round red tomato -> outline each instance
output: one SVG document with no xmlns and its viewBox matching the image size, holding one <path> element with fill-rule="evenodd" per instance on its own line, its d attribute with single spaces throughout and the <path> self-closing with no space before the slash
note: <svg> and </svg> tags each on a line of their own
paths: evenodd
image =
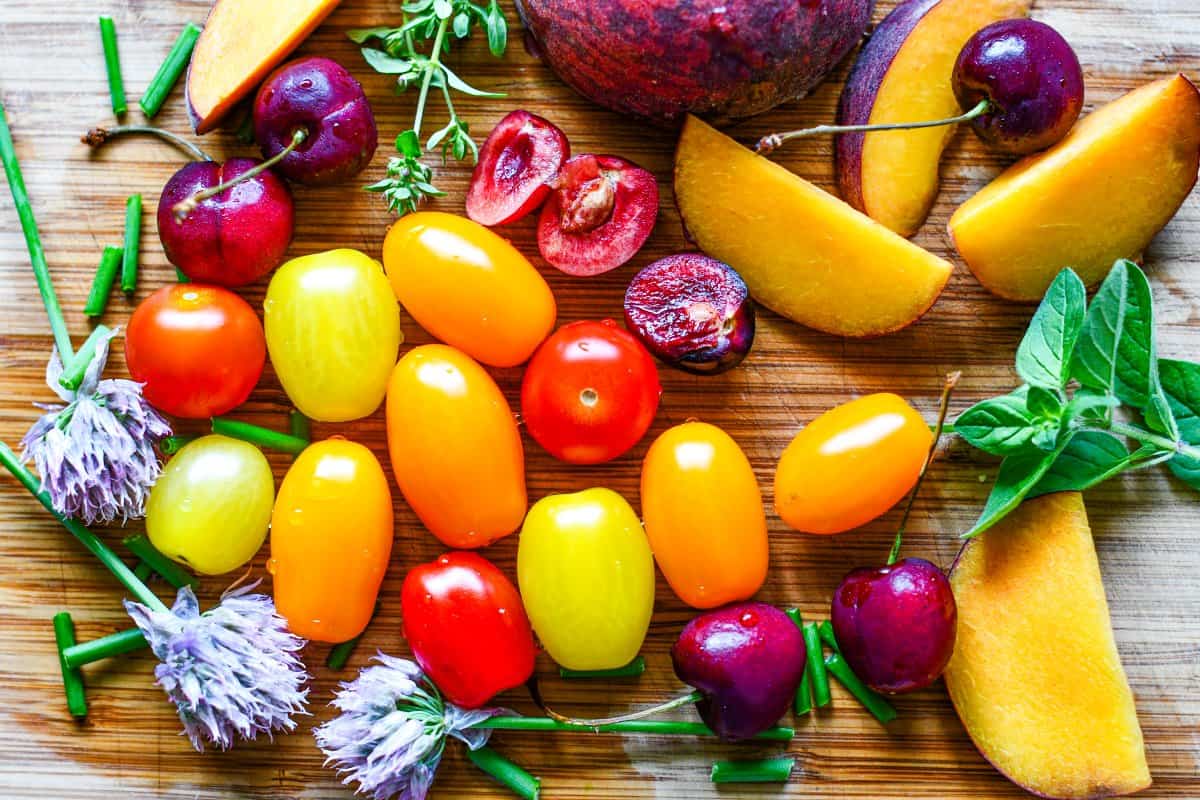
<svg viewBox="0 0 1200 800">
<path fill-rule="evenodd" d="M 159 410 L 178 417 L 202 418 L 223 414 L 244 402 L 260 378 L 267 354 L 262 324 L 249 304 L 233 292 L 220 287 L 196 284 L 174 284 L 159 289 L 139 305 L 130 319 L 125 336 L 125 355 L 132 378 L 145 384 L 144 395 L 148 402 Z"/>
<path fill-rule="evenodd" d="M 626 452 L 642 438 L 654 418 L 662 392 L 653 358 L 639 341 L 611 320 L 577 322 L 561 327 L 542 344 L 529 363 L 522 384 L 521 403 L 522 417 L 531 436 L 556 458 L 575 464 L 594 464 L 611 460 Z"/>
</svg>

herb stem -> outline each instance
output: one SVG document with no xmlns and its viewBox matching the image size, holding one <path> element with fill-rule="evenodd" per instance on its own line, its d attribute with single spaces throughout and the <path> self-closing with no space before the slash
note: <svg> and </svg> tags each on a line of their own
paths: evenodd
<svg viewBox="0 0 1200 800">
<path fill-rule="evenodd" d="M 814 707 L 826 707 L 831 700 L 828 678 L 823 657 L 823 652 L 817 628 L 814 623 L 805 623 L 802 630 L 805 641 L 807 662 L 806 670 L 811 678 Z"/>
<path fill-rule="evenodd" d="M 878 694 L 865 685 L 854 673 L 841 655 L 837 653 L 833 653 L 825 658 L 824 663 L 827 670 L 845 688 L 882 724 L 886 724 L 897 718 L 897 713 L 894 707 Z"/>
<path fill-rule="evenodd" d="M 87 705 L 84 685 L 80 671 L 76 668 L 68 666 L 64 653 L 66 649 L 76 644 L 76 637 L 74 624 L 69 612 L 60 612 L 53 617 L 53 625 L 60 661 L 60 665 L 69 713 L 78 720 L 87 716 Z"/>
<path fill-rule="evenodd" d="M 311 442 L 311 424 L 309 418 L 298 410 L 294 409 L 289 412 L 289 431 L 292 436 Z"/>
<path fill-rule="evenodd" d="M 104 313 L 119 266 L 122 260 L 122 247 L 106 246 L 102 254 L 84 309 L 85 315 L 89 317 L 98 317 Z"/>
<path fill-rule="evenodd" d="M 158 444 L 160 452 L 164 455 L 170 456 L 175 454 L 187 444 L 196 439 L 198 437 L 185 435 L 173 435 L 161 439 Z"/>
<path fill-rule="evenodd" d="M 1181 454 L 1194 459 L 1200 459 L 1200 447 L 1193 446 L 1183 442 L 1178 442 L 1135 426 L 1113 420 L 1109 425 L 1109 432 L 1128 438 L 1143 444 L 1156 447 L 1163 451 L 1168 451 L 1173 454 Z M 1084 428 L 1084 430 L 1101 431 L 1104 429 L 1090 428 Z"/>
<path fill-rule="evenodd" d="M 472 763 L 525 800 L 537 800 L 540 796 L 540 779 L 485 745 L 473 750 L 468 748 L 467 757 Z"/>
<path fill-rule="evenodd" d="M 115 25 L 111 17 L 101 15 L 98 20 L 101 37 L 110 92 L 112 109 L 116 117 L 125 114 L 127 110 L 127 102 L 120 65 Z"/>
<path fill-rule="evenodd" d="M 645 662 L 643 656 L 638 656 L 628 664 L 619 668 L 603 670 L 572 670 L 560 667 L 559 672 L 561 679 L 601 679 L 637 677 L 643 674 L 645 670 Z"/>
<path fill-rule="evenodd" d="M 153 118 L 159 111 L 190 60 L 192 51 L 201 32 L 200 28 L 193 23 L 188 22 L 177 38 L 167 56 L 152 79 L 139 103 L 147 118 Z"/>
<path fill-rule="evenodd" d="M 124 244 L 122 253 L 121 284 L 122 291 L 128 294 L 136 291 L 142 217 L 142 195 L 138 193 L 130 196 L 127 200 L 126 209 L 126 221 L 124 235 Z"/>
<path fill-rule="evenodd" d="M 301 438 L 249 423 L 221 417 L 213 417 L 211 421 L 213 433 L 222 435 L 248 442 L 257 446 L 286 452 L 296 455 L 303 451 L 310 443 Z"/>
<path fill-rule="evenodd" d="M 63 662 L 68 668 L 77 669 L 88 664 L 145 648 L 148 644 L 139 628 L 132 628 L 89 641 L 72 645 L 63 649 L 61 655 Z"/>
<path fill-rule="evenodd" d="M 543 732 L 630 733 L 653 735 L 673 735 L 706 737 L 715 736 L 714 732 L 702 723 L 678 721 L 648 720 L 629 721 L 599 726 L 591 726 L 566 723 L 549 717 L 497 716 L 479 723 L 473 727 L 497 730 Z M 758 734 L 754 739 L 772 741 L 790 741 L 794 735 L 793 728 L 776 726 Z"/>
<path fill-rule="evenodd" d="M 413 130 L 419 140 L 425 107 L 433 75 L 440 67 L 442 48 L 446 32 L 450 24 L 451 18 L 447 17 L 439 22 L 431 52 L 423 77 L 414 118 Z"/>
<path fill-rule="evenodd" d="M 731 783 L 783 783 L 789 780 L 795 764 L 795 759 L 788 757 L 747 761 L 719 761 L 714 763 L 710 775 L 711 781 L 716 784 Z"/>
<path fill-rule="evenodd" d="M 796 714 L 801 715 L 809 713 L 812 708 L 812 685 L 809 671 L 806 665 L 794 699 L 794 710 Z M 801 613 L 797 608 L 789 608 L 784 612 L 800 631 L 803 637 L 804 625 Z"/>
<path fill-rule="evenodd" d="M 123 538 L 124 545 L 146 565 L 177 589 L 185 586 L 195 586 L 197 582 L 196 578 L 176 563 L 158 551 L 143 533 Z"/>
<path fill-rule="evenodd" d="M 991 101 L 984 99 L 969 111 L 957 116 L 937 120 L 878 124 L 846 125 L 823 125 L 781 133 L 775 133 L 762 137 L 756 145 L 755 152 L 761 154 L 769 153 L 790 140 L 809 136 L 917 129 L 948 126 L 973 120 L 989 112 L 992 108 Z"/>
<path fill-rule="evenodd" d="M 111 330 L 102 324 L 95 328 L 75 355 L 71 357 L 70 361 L 64 363 L 64 369 L 59 381 L 62 386 L 71 391 L 77 391 L 82 383 L 88 368 L 95 357 L 99 341 L 110 334 Z"/>
</svg>

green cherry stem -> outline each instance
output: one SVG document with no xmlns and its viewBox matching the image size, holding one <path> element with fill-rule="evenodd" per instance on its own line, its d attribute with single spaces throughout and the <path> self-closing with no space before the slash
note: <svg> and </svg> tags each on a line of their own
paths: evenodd
<svg viewBox="0 0 1200 800">
<path fill-rule="evenodd" d="M 198 191 L 187 198 L 175 204 L 172 209 L 172 213 L 177 223 L 181 223 L 202 202 L 224 192 L 240 183 L 253 178 L 276 165 L 307 139 L 309 134 L 303 129 L 297 129 L 293 134 L 291 142 L 280 152 L 232 179 L 211 187 Z"/>
<path fill-rule="evenodd" d="M 675 698 L 666 702 L 622 715 L 604 718 L 585 719 L 569 717 L 558 713 L 543 705 L 542 709 L 551 719 L 567 725 L 592 729 L 602 728 L 606 726 L 617 725 L 642 719 L 701 701 L 705 697 L 700 691 L 696 690 Z"/>
<path fill-rule="evenodd" d="M 985 99 L 970 110 L 958 116 L 936 120 L 913 122 L 855 125 L 823 125 L 781 133 L 773 133 L 761 138 L 756 145 L 755 152 L 762 154 L 770 153 L 792 139 L 822 135 L 831 135 L 851 133 L 917 129 L 946 126 L 971 121 L 989 112 L 992 108 L 991 102 Z"/>
<path fill-rule="evenodd" d="M 212 157 L 196 145 L 174 133 L 155 126 L 129 124 L 104 127 L 97 127 L 89 130 L 81 137 L 81 141 L 91 147 L 98 147 L 112 139 L 123 135 L 138 134 L 152 135 L 160 138 L 186 152 L 196 161 L 215 161 Z"/>
</svg>

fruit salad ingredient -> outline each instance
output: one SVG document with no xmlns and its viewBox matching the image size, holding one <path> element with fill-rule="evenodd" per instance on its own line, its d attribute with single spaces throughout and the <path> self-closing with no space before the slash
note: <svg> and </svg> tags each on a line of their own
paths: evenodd
<svg viewBox="0 0 1200 800">
<path fill-rule="evenodd" d="M 683 629 L 671 652 L 675 674 L 704 695 L 696 704 L 702 720 L 723 740 L 738 740 L 750 738 L 772 726 L 788 711 L 805 670 L 807 650 L 802 634 L 782 610 L 763 603 L 743 603 L 707 613 L 695 618 Z"/>
<path fill-rule="evenodd" d="M 833 595 L 831 621 L 841 653 L 855 674 L 874 691 L 890 694 L 904 693 L 926 687 L 941 675 L 953 653 L 956 634 L 956 605 L 949 581 L 939 567 L 924 559 L 906 558 L 887 566 L 855 569 L 844 578 Z"/>
<path fill-rule="evenodd" d="M 1137 257 L 1175 214 L 1195 183 L 1200 162 L 1200 93 L 1185 76 L 1175 75 L 1143 86 L 1085 117 L 1067 137 L 1049 150 L 1018 162 L 957 209 L 948 226 L 958 251 L 980 282 L 993 293 L 1014 300 L 1038 300 L 1064 266 L 1072 266 L 1088 286 L 1103 279 L 1116 259 Z"/>
<path fill-rule="evenodd" d="M 626 160 L 613 156 L 584 154 L 576 156 L 567 161 L 553 181 L 553 190 L 542 209 L 538 224 L 538 248 L 543 258 L 553 266 L 570 275 L 579 276 L 597 275 L 621 266 L 633 257 L 649 237 L 657 217 L 659 200 L 657 182 L 651 173 Z"/>
<path fill-rule="evenodd" d="M 472 552 L 449 552 L 435 561 L 414 567 L 405 578 L 402 591 L 404 635 L 416 661 L 448 700 L 469 710 L 484 705 L 498 693 L 524 684 L 533 673 L 536 650 L 530 625 L 516 587 L 492 562 Z"/>
<path fill-rule="evenodd" d="M 153 546 L 163 554 L 201 574 L 218 575 L 237 569 L 252 559 L 266 539 L 275 495 L 274 480 L 269 463 L 260 450 L 250 444 L 219 435 L 208 435 L 190 442 L 168 461 L 151 491 L 146 508 L 146 532 Z"/>
<path fill-rule="evenodd" d="M 189 115 L 197 133 L 205 133 L 215 128 L 229 110 L 258 86 L 266 74 L 311 33 L 338 4 L 340 0 L 287 0 L 266 5 L 252 0 L 216 0 L 193 52 L 188 73 L 186 94 Z"/>
<path fill-rule="evenodd" d="M 232 292 L 219 287 L 197 284 L 176 284 L 163 287 L 146 298 L 131 315 L 125 337 L 125 357 L 132 378 L 144 384 L 143 394 L 155 408 L 172 415 L 187 418 L 203 418 L 225 414 L 245 401 L 261 376 L 267 352 L 262 324 L 248 303 Z"/>
<path fill-rule="evenodd" d="M 370 416 L 382 403 L 402 339 L 397 302 L 380 263 L 353 249 L 338 249 L 296 258 L 283 265 L 271 280 L 264 302 L 264 325 L 271 362 L 289 399 L 305 416 L 322 422 L 339 422 Z"/>
<path fill-rule="evenodd" d="M 341 182 L 361 172 L 370 162 L 376 148 L 378 136 L 373 112 L 360 84 L 340 63 L 324 57 L 305 57 L 288 62 L 274 71 L 258 89 L 253 108 L 255 138 L 267 159 L 284 151 L 298 130 L 305 131 L 305 140 L 280 160 L 275 169 L 289 180 L 308 185 L 326 185 Z"/>
<path fill-rule="evenodd" d="M 894 331 L 915 322 L 936 300 L 951 275 L 952 265 L 911 243 L 780 166 L 758 156 L 696 118 L 688 118 L 676 152 L 675 197 L 689 233 L 705 253 L 732 266 L 743 277 L 757 301 L 792 320 L 829 333 L 848 336 L 874 336 Z"/>
<path fill-rule="evenodd" d="M 609 109 L 662 123 L 678 123 L 687 112 L 720 118 L 753 116 L 792 98 L 801 97 L 817 85 L 862 37 L 870 20 L 872 0 L 827 0 L 821 3 L 799 3 L 782 0 L 702 0 L 684 6 L 628 0 L 519 0 L 516 7 L 541 56 L 567 84 L 589 99 Z"/>
<path fill-rule="evenodd" d="M 1142 737 L 1131 692 L 1117 653 L 1099 567 L 1081 495 L 1073 492 L 1049 495 L 1028 502 L 988 533 L 967 543 L 952 569 L 950 579 L 958 604 L 960 626 L 957 646 L 944 677 L 956 711 L 981 754 L 1011 781 L 1044 798 L 1099 798 L 1135 792 L 1150 785 Z"/>
<path fill-rule="evenodd" d="M 797 434 L 781 456 L 775 476 L 775 510 L 786 523 L 795 530 L 816 534 L 836 534 L 859 527 L 884 514 L 911 490 L 919 477 L 933 438 L 930 429 L 917 411 L 897 395 L 884 393 L 861 397 L 825 412 Z"/>
<path fill-rule="evenodd" d="M 533 628 L 547 653 L 561 666 L 575 670 L 614 669 L 628 664 L 638 653 L 648 629 L 653 609 L 655 579 L 653 558 L 639 519 L 624 499 L 610 489 L 596 488 L 572 494 L 549 495 L 533 505 L 523 524 L 518 547 L 517 566 L 520 591 Z"/>
<path fill-rule="evenodd" d="M 641 504 L 646 533 L 660 570 L 679 599 L 696 608 L 707 609 L 751 598 L 765 580 L 768 564 L 767 527 L 760 490 L 750 463 L 739 446 L 728 434 L 713 425 L 692 421 L 671 428 L 657 438 L 646 454 L 641 473 Z"/>
<path fill-rule="evenodd" d="M 995 21 L 1027 15 L 1032 0 L 904 0 L 879 24 L 863 47 L 842 92 L 837 119 L 839 125 L 887 124 L 946 118 L 961 113 L 951 82 L 955 63 L 964 44 L 977 31 Z M 909 130 L 850 133 L 837 136 L 835 148 L 837 187 L 843 200 L 901 236 L 912 236 L 926 219 L 939 191 L 939 167 L 942 154 L 954 133 L 953 125 Z M 978 101 L 962 106 L 969 110 Z"/>
<path fill-rule="evenodd" d="M 525 216 L 540 206 L 551 190 L 551 184 L 569 155 L 570 145 L 564 133 L 544 118 L 519 109 L 511 112 L 498 122 L 483 144 L 467 190 L 465 205 L 467 216 L 478 223 L 488 226 L 508 224 Z"/>
<path fill-rule="evenodd" d="M 392 500 L 386 477 L 374 454 L 362 445 L 337 437 L 309 445 L 295 460 L 282 481 L 271 519 L 271 553 L 267 571 L 272 573 L 275 605 L 293 633 L 311 640 L 334 643 L 344 642 L 361 634 L 373 615 L 377 597 L 389 561 L 394 538 Z"/>
<path fill-rule="evenodd" d="M 530 435 L 556 458 L 575 464 L 597 464 L 615 459 L 633 447 L 644 435 L 654 418 L 662 391 L 653 359 L 637 339 L 610 320 L 574 322 L 559 329 L 540 346 L 525 371 L 521 389 L 521 414 Z"/>
<path fill-rule="evenodd" d="M 525 362 L 553 328 L 556 315 L 555 299 L 543 277 L 509 242 L 479 224 L 459 216 L 438 212 L 419 212 L 397 221 L 389 230 L 383 246 L 383 262 L 397 297 L 411 316 L 432 335 L 490 366 L 511 367 Z"/>
<path fill-rule="evenodd" d="M 687 253 L 661 259 L 642 269 L 631 282 L 626 292 L 624 306 L 626 327 L 636 335 L 653 355 L 668 364 L 694 374 L 717 374 L 733 368 L 748 354 L 755 336 L 755 309 L 744 280 L 731 267 L 701 254 Z"/>
<path fill-rule="evenodd" d="M 402 494 L 426 527 L 448 547 L 468 549 L 482 547 L 518 529 L 527 508 L 523 447 L 512 412 L 496 383 L 481 366 L 459 350 L 443 345 L 422 345 L 411 350 L 400 359 L 390 379 L 387 397 L 387 429 L 391 464 Z"/>
<path fill-rule="evenodd" d="M 188 22 L 178 35 L 166 57 L 153 76 L 138 103 L 146 118 L 153 118 L 159 112 L 190 60 L 193 51 L 202 32 L 195 24 Z"/>
<path fill-rule="evenodd" d="M 294 228 L 294 211 L 292 195 L 285 182 L 270 170 L 264 171 L 200 202 L 181 219 L 173 209 L 196 194 L 235 179 L 254 168 L 259 163 L 256 159 L 234 158 L 222 163 L 204 161 L 188 164 L 175 173 L 163 188 L 157 208 L 157 228 L 167 259 L 193 281 L 235 287 L 253 283 L 267 274 L 282 261 L 292 239 Z"/>
</svg>

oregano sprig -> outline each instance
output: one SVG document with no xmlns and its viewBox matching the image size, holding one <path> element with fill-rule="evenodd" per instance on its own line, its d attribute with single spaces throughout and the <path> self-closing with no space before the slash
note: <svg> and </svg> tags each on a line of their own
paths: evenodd
<svg viewBox="0 0 1200 800">
<path fill-rule="evenodd" d="M 351 30 L 347 36 L 363 47 L 361 51 L 368 64 L 378 72 L 395 76 L 397 94 L 416 86 L 419 92 L 412 128 L 400 134 L 395 141 L 398 155 L 389 159 L 385 178 L 363 189 L 382 194 L 390 210 L 399 215 L 415 211 L 423 200 L 445 194 L 433 184 L 432 170 L 418 160 L 427 152 L 441 150 L 443 160 L 477 160 L 479 148 L 470 134 L 469 124 L 456 113 L 452 92 L 478 97 L 503 98 L 503 93 L 484 91 L 471 86 L 442 62 L 442 57 L 449 51 L 451 38 L 466 39 L 477 25 L 486 32 L 490 52 L 497 57 L 503 56 L 507 46 L 507 22 L 497 0 L 482 5 L 466 0 L 415 0 L 403 4 L 403 23 L 397 28 L 381 27 Z M 448 115 L 448 123 L 428 137 L 423 146 L 421 134 L 428 98 L 435 89 L 442 95 Z M 427 54 L 421 47 L 430 41 Z"/>
<path fill-rule="evenodd" d="M 976 448 L 1003 457 L 998 476 L 980 517 L 964 539 L 982 533 L 1028 498 L 1059 491 L 1082 491 L 1121 473 L 1165 463 L 1183 482 L 1200 491 L 1200 363 L 1158 359 L 1154 334 L 1153 296 L 1146 276 L 1134 262 L 1119 260 L 1089 305 L 1084 284 L 1074 271 L 1065 268 L 1048 289 L 1017 351 L 1016 367 L 1025 384 L 1012 392 L 977 404 L 960 415 L 953 429 Z"/>
</svg>

